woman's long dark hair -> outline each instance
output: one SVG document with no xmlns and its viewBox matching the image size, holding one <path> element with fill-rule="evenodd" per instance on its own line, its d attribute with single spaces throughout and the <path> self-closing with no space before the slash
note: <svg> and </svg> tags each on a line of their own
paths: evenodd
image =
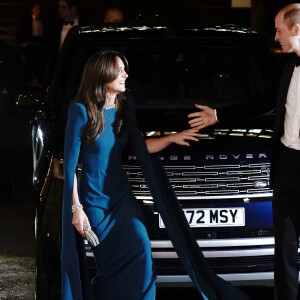
<svg viewBox="0 0 300 300">
<path fill-rule="evenodd" d="M 116 79 L 119 74 L 119 68 L 117 64 L 117 58 L 119 57 L 123 61 L 126 72 L 128 68 L 128 63 L 124 55 L 114 51 L 98 51 L 89 58 L 85 66 L 80 86 L 76 98 L 77 102 L 82 102 L 86 108 L 88 116 L 88 120 L 82 132 L 82 136 L 85 141 L 89 143 L 94 143 L 103 130 L 104 126 L 104 122 L 103 109 L 107 93 L 107 83 L 109 83 Z M 117 111 L 116 115 L 116 119 L 113 125 L 115 134 L 120 135 L 122 130 L 125 126 L 127 117 L 127 107 L 124 93 L 119 93 L 116 97 L 116 107 Z"/>
</svg>

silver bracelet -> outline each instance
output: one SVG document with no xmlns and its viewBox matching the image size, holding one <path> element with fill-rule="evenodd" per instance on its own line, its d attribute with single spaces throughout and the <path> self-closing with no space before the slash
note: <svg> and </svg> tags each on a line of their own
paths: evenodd
<svg viewBox="0 0 300 300">
<path fill-rule="evenodd" d="M 76 212 L 75 211 L 83 208 L 82 204 L 75 204 L 77 205 L 72 205 L 72 213 Z"/>
</svg>

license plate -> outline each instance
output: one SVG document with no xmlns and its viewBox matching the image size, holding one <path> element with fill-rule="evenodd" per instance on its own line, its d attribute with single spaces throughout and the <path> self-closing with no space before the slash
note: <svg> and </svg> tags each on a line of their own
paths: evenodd
<svg viewBox="0 0 300 300">
<path fill-rule="evenodd" d="M 233 208 L 201 208 L 183 209 L 186 218 L 191 228 L 192 227 L 215 227 L 238 226 L 245 226 L 245 209 L 242 207 L 235 207 Z M 159 228 L 165 228 L 165 226 L 160 215 L 159 216 Z"/>
</svg>

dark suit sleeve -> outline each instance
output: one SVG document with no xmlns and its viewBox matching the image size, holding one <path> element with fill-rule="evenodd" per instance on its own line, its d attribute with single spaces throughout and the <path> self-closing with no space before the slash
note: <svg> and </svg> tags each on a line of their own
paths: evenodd
<svg viewBox="0 0 300 300">
<path fill-rule="evenodd" d="M 216 275 L 208 265 L 203 255 L 201 250 L 196 241 L 184 215 L 179 203 L 169 182 L 164 169 L 161 164 L 159 158 L 155 155 L 149 156 L 145 142 L 138 129 L 134 109 L 132 98 L 129 102 L 130 114 L 129 137 L 129 145 L 137 157 L 142 169 L 148 185 L 154 200 L 165 225 L 169 236 L 172 242 L 180 260 L 183 266 L 190 277 L 202 298 L 212 300 L 222 299 L 226 300 L 239 299 L 239 300 L 248 299 L 243 293 Z"/>
<path fill-rule="evenodd" d="M 221 124 L 226 123 L 245 121 L 256 118 L 274 111 L 276 106 L 276 97 L 278 85 L 280 80 L 279 67 L 280 66 L 274 67 L 275 62 L 266 63 L 265 68 L 267 68 L 263 77 L 262 73 L 255 68 L 251 69 L 251 62 L 249 65 L 251 76 L 246 80 L 251 80 L 248 85 L 249 89 L 244 95 L 244 99 L 239 99 L 239 103 L 230 105 L 230 106 L 217 107 L 217 114 L 218 120 Z"/>
<path fill-rule="evenodd" d="M 252 119 L 257 118 L 263 115 L 271 113 L 275 110 L 276 104 L 276 89 L 273 90 L 266 94 L 261 94 L 253 98 L 249 98 L 246 103 L 222 107 L 217 109 L 217 116 L 219 123 L 223 124 L 224 123 L 233 123 L 242 121 L 246 121 Z"/>
</svg>

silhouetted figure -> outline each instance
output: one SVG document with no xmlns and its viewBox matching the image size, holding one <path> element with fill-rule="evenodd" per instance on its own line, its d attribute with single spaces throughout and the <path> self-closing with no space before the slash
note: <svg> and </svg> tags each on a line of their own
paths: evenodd
<svg viewBox="0 0 300 300">
<path fill-rule="evenodd" d="M 60 24 L 60 32 L 59 47 L 60 49 L 68 32 L 73 26 L 79 25 L 78 0 L 60 0 L 58 4 L 58 10 L 61 21 Z"/>
<path fill-rule="evenodd" d="M 32 84 L 44 84 L 44 75 L 47 59 L 47 51 L 46 53 L 47 45 L 47 40 L 48 30 L 46 22 L 42 16 L 42 8 L 40 4 L 36 3 L 32 5 L 31 14 L 25 17 L 22 21 L 17 31 L 17 40 L 18 44 L 21 54 L 22 59 L 25 65 L 25 74 L 27 83 Z"/>
<path fill-rule="evenodd" d="M 56 65 L 57 60 L 62 46 L 68 32 L 71 28 L 77 25 L 82 25 L 82 20 L 80 19 L 78 6 L 79 2 L 78 0 L 58 0 L 58 9 L 59 19 L 55 21 L 52 26 L 50 44 L 50 54 L 51 52 L 49 63 L 49 68 L 47 78 L 47 84 L 48 86 L 51 82 Z"/>
</svg>

